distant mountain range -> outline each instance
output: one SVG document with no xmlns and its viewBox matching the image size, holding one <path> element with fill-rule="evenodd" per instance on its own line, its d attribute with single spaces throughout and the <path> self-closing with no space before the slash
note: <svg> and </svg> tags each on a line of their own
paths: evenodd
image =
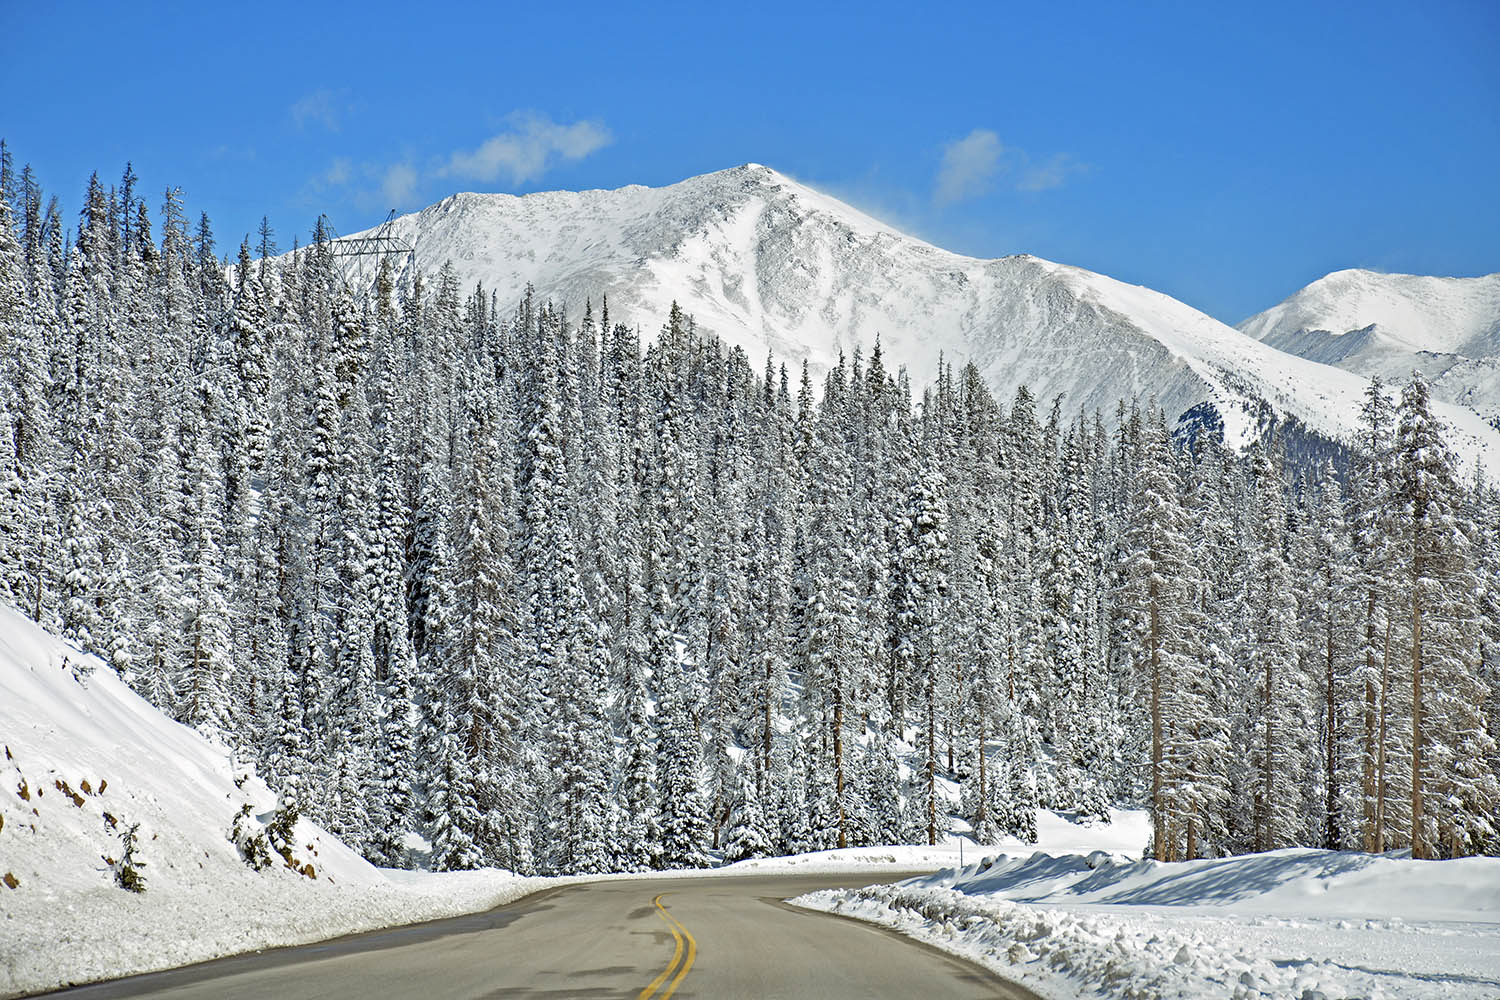
<svg viewBox="0 0 1500 1000">
<path fill-rule="evenodd" d="M 1432 277 L 1352 269 L 1334 272 L 1302 289 L 1282 303 L 1241 323 L 1237 329 L 1270 347 L 1366 376 L 1378 375 L 1389 382 L 1404 383 L 1414 369 L 1422 371 L 1432 383 L 1435 396 L 1473 411 L 1492 425 L 1500 427 L 1500 273 L 1471 278 Z"/>
<path fill-rule="evenodd" d="M 1182 432 L 1221 426 L 1227 441 L 1243 446 L 1279 425 L 1338 442 L 1354 430 L 1367 375 L 1376 371 L 1399 383 L 1415 365 L 1435 379 L 1454 449 L 1493 468 L 1500 457 L 1500 432 L 1489 423 L 1500 410 L 1500 278 L 1446 279 L 1338 271 L 1234 329 L 1162 293 L 1025 254 L 984 261 L 955 254 L 910 236 L 762 165 L 750 164 L 664 186 L 513 195 L 460 193 L 393 222 L 393 232 L 412 243 L 423 272 L 451 261 L 466 288 L 479 281 L 506 303 L 518 299 L 527 284 L 578 316 L 586 300 L 608 296 L 612 316 L 654 334 L 675 299 L 705 329 L 760 361 L 769 353 L 820 373 L 857 348 L 868 354 L 878 337 L 891 367 L 904 364 L 918 388 L 936 372 L 940 358 L 956 365 L 973 361 L 1004 402 L 1023 383 L 1045 404 L 1061 394 L 1065 412 L 1102 410 L 1109 420 L 1120 398 L 1156 399 Z M 372 264 L 364 257 L 352 277 L 368 279 Z"/>
</svg>

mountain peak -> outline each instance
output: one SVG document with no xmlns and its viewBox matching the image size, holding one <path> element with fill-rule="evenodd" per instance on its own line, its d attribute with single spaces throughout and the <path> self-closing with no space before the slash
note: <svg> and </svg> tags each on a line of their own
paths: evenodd
<svg viewBox="0 0 1500 1000">
<path fill-rule="evenodd" d="M 1367 377 L 1378 376 L 1397 385 L 1405 381 L 1413 370 L 1421 370 L 1431 381 L 1433 395 L 1500 427 L 1500 384 L 1494 375 L 1500 358 L 1500 273 L 1476 277 L 1445 277 L 1382 272 L 1358 268 L 1335 271 L 1305 286 L 1279 304 L 1242 322 L 1238 328 L 1247 336 L 1297 356 L 1318 361 Z"/>
<path fill-rule="evenodd" d="M 757 360 L 771 353 L 789 364 L 807 361 L 816 376 L 879 339 L 890 366 L 904 366 L 918 387 L 935 377 L 940 359 L 957 367 L 971 362 L 1003 401 L 1025 383 L 1038 400 L 1062 396 L 1067 411 L 1114 413 L 1118 399 L 1156 400 L 1171 419 L 1212 406 L 1231 444 L 1247 443 L 1266 431 L 1268 418 L 1290 417 L 1330 439 L 1353 435 L 1365 382 L 1355 374 L 1275 350 L 1164 294 L 1026 254 L 980 261 L 923 242 L 762 164 L 752 162 L 662 186 L 510 195 L 456 195 L 392 224 L 416 249 L 415 261 L 424 272 L 451 263 L 466 290 L 478 282 L 505 302 L 517 300 L 528 285 L 576 315 L 587 299 L 609 298 L 612 319 L 635 324 L 649 338 L 675 301 L 706 331 Z M 373 277 L 373 259 L 361 258 L 350 266 L 356 283 Z M 1500 435 L 1464 426 L 1469 454 L 1476 434 L 1489 434 L 1500 455 Z"/>
</svg>

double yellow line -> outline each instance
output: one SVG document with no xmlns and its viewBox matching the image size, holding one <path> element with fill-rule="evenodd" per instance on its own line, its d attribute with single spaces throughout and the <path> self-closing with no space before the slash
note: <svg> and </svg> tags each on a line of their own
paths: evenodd
<svg viewBox="0 0 1500 1000">
<path fill-rule="evenodd" d="M 670 977 L 671 982 L 659 996 L 661 1000 L 669 1000 L 693 965 L 696 955 L 696 941 L 683 925 L 674 918 L 662 903 L 662 894 L 658 894 L 652 901 L 660 917 L 666 922 L 674 937 L 676 945 L 670 964 L 638 995 L 638 1000 L 649 1000 L 658 996 L 657 992 Z"/>
</svg>

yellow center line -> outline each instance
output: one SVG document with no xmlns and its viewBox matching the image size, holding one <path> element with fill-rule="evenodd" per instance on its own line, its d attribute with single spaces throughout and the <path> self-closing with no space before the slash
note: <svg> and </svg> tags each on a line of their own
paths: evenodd
<svg viewBox="0 0 1500 1000">
<path fill-rule="evenodd" d="M 661 1000 L 668 1000 L 676 990 L 683 979 L 687 975 L 694 963 L 696 955 L 696 941 L 692 934 L 679 922 L 668 913 L 668 917 L 687 940 L 687 953 L 686 958 L 665 992 L 661 994 Z"/>
<path fill-rule="evenodd" d="M 661 902 L 662 895 L 660 894 L 652 900 L 660 917 L 666 922 L 674 937 L 676 945 L 671 962 L 638 996 L 637 1000 L 650 1000 L 673 973 L 682 959 L 685 940 L 687 950 L 686 959 L 665 991 L 660 996 L 660 1000 L 669 1000 L 694 963 L 696 954 L 696 941 L 683 925 L 673 918 Z"/>
</svg>

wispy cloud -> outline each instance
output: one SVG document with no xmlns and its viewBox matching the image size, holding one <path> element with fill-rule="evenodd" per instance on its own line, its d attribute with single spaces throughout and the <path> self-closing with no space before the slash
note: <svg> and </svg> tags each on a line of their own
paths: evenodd
<svg viewBox="0 0 1500 1000">
<path fill-rule="evenodd" d="M 1070 175 L 1086 171 L 1088 167 L 1067 153 L 1057 153 L 1038 160 L 1020 148 L 1005 145 L 994 130 L 976 127 L 968 135 L 945 144 L 935 183 L 934 200 L 938 205 L 948 205 L 973 199 L 988 193 L 1001 178 L 1016 191 L 1037 192 L 1062 186 Z"/>
<path fill-rule="evenodd" d="M 1070 175 L 1085 172 L 1089 169 L 1088 165 L 1077 161 L 1070 154 L 1058 153 L 1039 163 L 1029 164 L 1020 171 L 1016 184 L 1016 190 L 1030 192 L 1046 190 L 1062 186 Z"/>
<path fill-rule="evenodd" d="M 949 204 L 977 197 L 988 190 L 1001 167 L 1001 159 L 1006 150 L 996 133 L 988 129 L 976 128 L 963 138 L 949 143 L 945 146 L 936 184 L 935 199 L 939 204 Z"/>
<path fill-rule="evenodd" d="M 403 208 L 410 202 L 417 188 L 419 177 L 418 171 L 408 163 L 394 164 L 386 170 L 381 185 L 381 191 L 385 198 L 385 202 L 394 208 Z"/>
<path fill-rule="evenodd" d="M 506 128 L 474 148 L 421 158 L 410 148 L 399 154 L 400 160 L 352 160 L 341 156 L 308 179 L 304 187 L 305 197 L 319 204 L 333 199 L 345 200 L 362 207 L 412 208 L 421 195 L 432 192 L 440 182 L 460 179 L 490 182 L 501 180 L 519 184 L 539 178 L 561 163 L 580 160 L 613 141 L 610 132 L 600 121 L 587 120 L 564 124 L 539 114 L 517 112 L 505 118 Z"/>
<path fill-rule="evenodd" d="M 304 128 L 309 124 L 318 124 L 330 131 L 337 132 L 340 126 L 340 118 L 342 111 L 346 110 L 343 106 L 344 91 L 337 91 L 327 88 L 322 88 L 305 95 L 292 104 L 289 110 L 294 123 L 299 128 Z"/>
<path fill-rule="evenodd" d="M 352 175 L 352 165 L 350 160 L 346 158 L 336 158 L 323 173 L 321 179 L 324 183 L 333 186 L 339 186 L 348 183 Z"/>
<path fill-rule="evenodd" d="M 492 136 L 475 149 L 455 151 L 437 172 L 436 176 L 468 178 L 489 182 L 504 178 L 516 185 L 539 178 L 560 162 L 580 160 L 612 142 L 610 130 L 600 122 L 584 120 L 565 125 L 537 113 L 516 113 L 508 116 L 506 129 Z"/>
</svg>

